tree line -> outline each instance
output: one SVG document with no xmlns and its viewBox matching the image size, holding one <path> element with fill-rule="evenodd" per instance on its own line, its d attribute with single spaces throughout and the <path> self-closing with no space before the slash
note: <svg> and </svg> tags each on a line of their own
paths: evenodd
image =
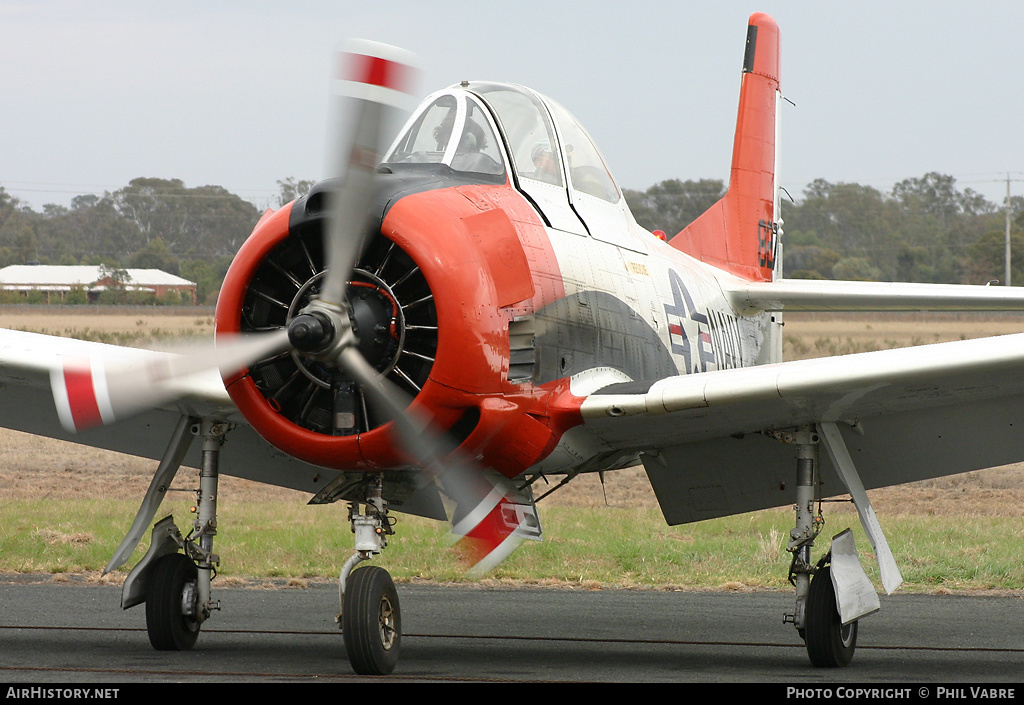
<svg viewBox="0 0 1024 705">
<path fill-rule="evenodd" d="M 806 186 L 801 198 L 786 198 L 782 205 L 785 276 L 789 277 L 982 284 L 1004 278 L 1005 210 L 969 188 L 960 189 L 952 176 L 932 173 L 900 181 L 888 193 L 857 183 L 834 183 L 819 179 Z M 258 207 L 219 186 L 186 187 L 179 179 L 137 178 L 118 191 L 76 196 L 68 207 L 48 204 L 39 213 L 0 187 L 0 266 L 31 263 L 104 265 L 109 268 L 158 268 L 197 283 L 197 302 L 212 305 L 232 258 L 260 216 Z M 624 190 L 625 198 L 639 224 L 650 230 L 663 230 L 671 236 L 681 230 L 726 193 L 723 181 L 668 179 L 643 190 Z M 1024 197 L 1011 198 L 1011 243 L 1018 256 L 1012 270 L 1013 282 L 1024 282 Z M 290 178 L 279 181 L 278 207 L 305 193 L 313 183 Z"/>
<path fill-rule="evenodd" d="M 197 303 L 214 304 L 221 282 L 234 255 L 261 215 L 258 207 L 219 186 L 186 187 L 180 179 L 137 178 L 121 189 L 101 195 L 90 194 L 73 197 L 69 207 L 47 204 L 39 213 L 0 187 L 0 267 L 16 264 L 103 265 L 114 271 L 126 268 L 156 268 L 197 283 Z M 313 182 L 290 179 L 279 181 L 278 206 L 306 192 Z"/>
<path fill-rule="evenodd" d="M 934 172 L 897 182 L 889 192 L 856 183 L 834 183 L 819 179 L 807 185 L 800 199 L 784 196 L 781 207 L 785 277 L 798 278 L 984 284 L 1005 278 L 1006 205 L 992 203 L 970 188 L 960 189 L 952 176 Z M 625 197 L 639 224 L 649 229 L 660 229 L 672 236 L 725 194 L 725 183 L 717 180 L 684 181 L 667 179 L 643 191 L 625 191 Z M 1020 254 L 1011 261 L 1011 282 L 1024 283 L 1024 196 L 1010 198 L 1011 250 Z"/>
</svg>

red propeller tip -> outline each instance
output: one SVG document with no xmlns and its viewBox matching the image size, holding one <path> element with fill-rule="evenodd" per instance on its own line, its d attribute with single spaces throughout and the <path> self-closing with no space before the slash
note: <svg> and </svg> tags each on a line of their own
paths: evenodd
<svg viewBox="0 0 1024 705">
<path fill-rule="evenodd" d="M 405 110 L 412 107 L 410 100 L 416 91 L 419 75 L 419 62 L 415 55 L 405 50 L 385 44 L 362 40 L 350 40 L 337 54 L 335 77 L 338 81 L 337 90 L 339 95 L 364 99 L 401 108 Z"/>
</svg>

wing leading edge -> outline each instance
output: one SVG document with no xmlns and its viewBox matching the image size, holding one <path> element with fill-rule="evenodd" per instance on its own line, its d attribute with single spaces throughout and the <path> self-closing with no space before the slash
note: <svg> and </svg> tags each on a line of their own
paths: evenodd
<svg viewBox="0 0 1024 705">
<path fill-rule="evenodd" d="M 642 451 L 641 457 L 668 522 L 672 525 L 792 503 L 794 452 L 785 442 L 785 431 L 821 423 L 836 423 L 867 489 L 931 478 L 1024 460 L 1024 334 L 1013 335 L 673 377 L 653 383 L 639 392 L 636 383 L 609 386 L 586 398 L 581 407 L 585 428 L 610 449 Z M 822 495 L 831 496 L 847 492 L 832 463 L 824 453 L 821 461 Z"/>
</svg>

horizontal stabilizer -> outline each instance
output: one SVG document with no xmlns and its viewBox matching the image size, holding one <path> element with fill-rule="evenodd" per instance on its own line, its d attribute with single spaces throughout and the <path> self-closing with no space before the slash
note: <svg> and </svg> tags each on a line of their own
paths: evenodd
<svg viewBox="0 0 1024 705">
<path fill-rule="evenodd" d="M 739 311 L 749 315 L 761 311 L 800 311 L 815 312 L 838 311 L 914 311 L 918 310 L 941 311 L 1003 311 L 1024 310 L 1024 288 L 910 283 L 784 279 L 771 282 L 749 282 L 737 279 L 722 283 L 732 305 Z"/>
</svg>

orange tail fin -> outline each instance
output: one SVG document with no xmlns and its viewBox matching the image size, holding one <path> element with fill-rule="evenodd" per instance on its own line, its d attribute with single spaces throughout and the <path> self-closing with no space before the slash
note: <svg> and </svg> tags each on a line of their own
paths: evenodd
<svg viewBox="0 0 1024 705">
<path fill-rule="evenodd" d="M 777 249 L 776 116 L 779 94 L 779 29 L 774 19 L 764 13 L 754 13 L 749 19 L 729 188 L 725 196 L 670 241 L 671 246 L 750 281 L 771 281 L 774 277 Z"/>
</svg>

